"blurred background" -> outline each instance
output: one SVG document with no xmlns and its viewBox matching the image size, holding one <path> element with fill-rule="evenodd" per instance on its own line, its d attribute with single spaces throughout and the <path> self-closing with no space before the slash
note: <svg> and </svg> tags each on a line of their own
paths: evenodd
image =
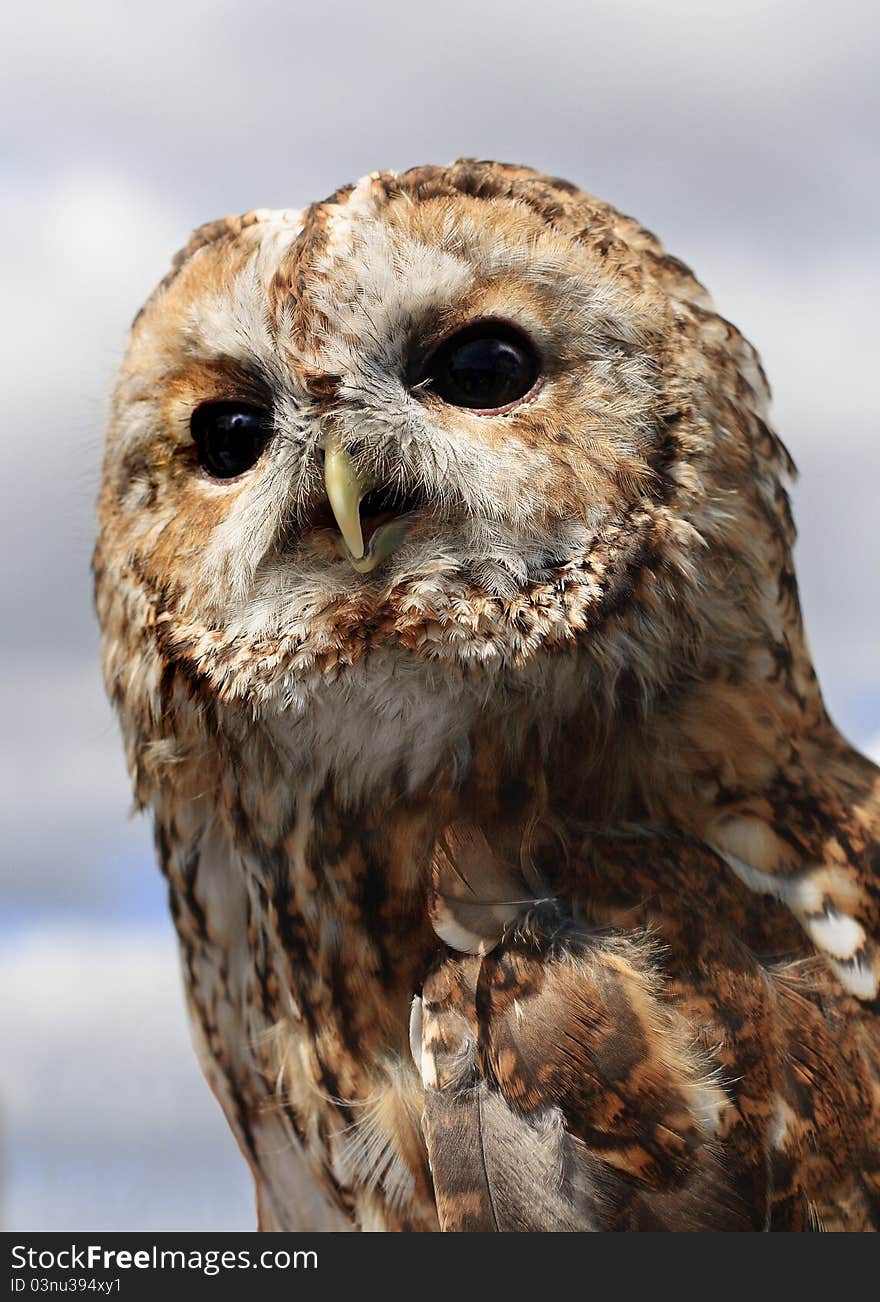
<svg viewBox="0 0 880 1302">
<path fill-rule="evenodd" d="M 257 206 L 300 206 L 369 171 L 473 155 L 527 163 L 573 180 L 635 215 L 687 261 L 761 352 L 775 393 L 775 423 L 798 463 L 799 571 L 809 633 L 831 711 L 848 735 L 876 757 L 880 749 L 880 440 L 877 423 L 880 184 L 878 119 L 880 8 L 870 1 L 746 0 L 724 6 L 699 0 L 478 0 L 276 3 L 259 0 L 152 0 L 147 6 L 87 0 L 77 5 L 31 3 L 6 14 L 1 92 L 3 341 L 2 610 L 2 919 L 0 940 L 0 1203 L 5 1230 L 250 1229 L 254 1224 L 249 1178 L 188 1045 L 173 939 L 146 823 L 128 820 L 129 793 L 117 731 L 101 692 L 88 572 L 106 396 L 133 314 L 196 223 Z"/>
</svg>

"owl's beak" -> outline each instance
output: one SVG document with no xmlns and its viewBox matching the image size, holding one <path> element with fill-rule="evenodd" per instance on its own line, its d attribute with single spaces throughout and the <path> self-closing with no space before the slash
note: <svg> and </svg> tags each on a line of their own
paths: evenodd
<svg viewBox="0 0 880 1302">
<path fill-rule="evenodd" d="M 327 435 L 324 451 L 324 474 L 325 486 L 330 505 L 340 531 L 348 561 L 357 573 L 370 573 L 397 548 L 403 539 L 409 524 L 408 516 L 386 522 L 374 531 L 366 547 L 364 542 L 360 508 L 361 501 L 373 485 L 361 478 L 351 458 L 339 442 L 335 434 Z"/>
<path fill-rule="evenodd" d="M 366 557 L 359 510 L 361 500 L 370 487 L 360 479 L 351 458 L 338 441 L 335 434 L 330 434 L 325 444 L 324 471 L 325 485 L 330 505 L 342 536 L 352 560 L 359 561 Z"/>
</svg>

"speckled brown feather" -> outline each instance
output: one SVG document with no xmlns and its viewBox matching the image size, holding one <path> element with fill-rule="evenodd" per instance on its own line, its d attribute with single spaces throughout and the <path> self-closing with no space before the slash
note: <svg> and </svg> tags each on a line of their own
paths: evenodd
<svg viewBox="0 0 880 1302">
<path fill-rule="evenodd" d="M 804 640 L 791 555 L 794 534 L 785 487 L 792 463 L 768 422 L 768 390 L 757 356 L 688 270 L 635 222 L 571 185 L 518 167 L 468 161 L 372 176 L 301 212 L 259 210 L 200 228 L 138 317 L 113 399 L 94 568 L 107 685 L 121 718 L 137 800 L 151 810 L 179 937 L 199 1057 L 255 1176 L 262 1228 L 353 1225 L 361 1229 L 877 1228 L 878 1212 L 878 842 L 880 777 L 828 720 Z M 543 379 L 524 403 L 493 417 L 449 406 L 410 380 L 439 338 L 478 318 L 507 319 L 533 338 Z M 366 480 L 416 489 L 425 501 L 394 553 L 370 574 L 354 573 L 327 523 L 322 461 L 331 438 Z M 252 471 L 220 484 L 200 471 L 188 421 L 195 406 L 214 398 L 272 407 L 273 437 Z"/>
</svg>

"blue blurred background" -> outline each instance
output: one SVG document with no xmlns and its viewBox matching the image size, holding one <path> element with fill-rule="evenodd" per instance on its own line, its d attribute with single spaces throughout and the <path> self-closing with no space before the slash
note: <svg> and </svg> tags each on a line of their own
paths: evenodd
<svg viewBox="0 0 880 1302">
<path fill-rule="evenodd" d="M 876 425 L 880 227 L 878 5 L 867 1 L 743 0 L 727 7 L 696 0 L 393 3 L 160 0 L 137 6 L 102 0 L 61 3 L 20 5 L 6 20 L 0 98 L 4 405 L 0 577 L 2 587 L 3 849 L 0 943 L 0 1196 L 4 1229 L 248 1229 L 254 1224 L 248 1175 L 189 1048 L 170 924 L 145 822 L 128 820 L 129 792 L 116 728 L 101 693 L 88 568 L 106 396 L 131 317 L 196 223 L 256 206 L 300 206 L 369 171 L 473 155 L 527 163 L 575 181 L 637 216 L 688 262 L 761 351 L 774 389 L 776 424 L 803 471 L 795 502 L 800 529 L 799 571 L 811 640 L 831 710 L 844 730 L 875 757 L 880 749 L 880 499 L 880 445 Z"/>
</svg>

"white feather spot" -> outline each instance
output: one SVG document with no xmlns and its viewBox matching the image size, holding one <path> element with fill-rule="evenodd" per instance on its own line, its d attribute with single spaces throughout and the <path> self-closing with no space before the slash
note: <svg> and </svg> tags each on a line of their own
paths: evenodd
<svg viewBox="0 0 880 1302">
<path fill-rule="evenodd" d="M 867 1000 L 877 997 L 880 981 L 875 970 L 860 957 L 849 961 L 829 960 L 831 966 L 846 989 L 857 998 Z"/>
<path fill-rule="evenodd" d="M 415 1065 L 421 1076 L 424 1053 L 422 1036 L 423 1028 L 423 1016 L 422 1001 L 419 996 L 414 996 L 411 1006 L 409 1024 L 409 1040 L 410 1050 Z"/>
<path fill-rule="evenodd" d="M 804 928 L 817 947 L 837 959 L 851 959 L 864 944 L 866 938 L 864 930 L 854 919 L 830 908 L 821 914 L 802 917 Z"/>
<path fill-rule="evenodd" d="M 783 1148 L 787 1137 L 789 1108 L 783 1099 L 777 1095 L 775 1100 L 773 1112 L 770 1119 L 769 1136 L 771 1145 L 777 1150 Z"/>
</svg>

